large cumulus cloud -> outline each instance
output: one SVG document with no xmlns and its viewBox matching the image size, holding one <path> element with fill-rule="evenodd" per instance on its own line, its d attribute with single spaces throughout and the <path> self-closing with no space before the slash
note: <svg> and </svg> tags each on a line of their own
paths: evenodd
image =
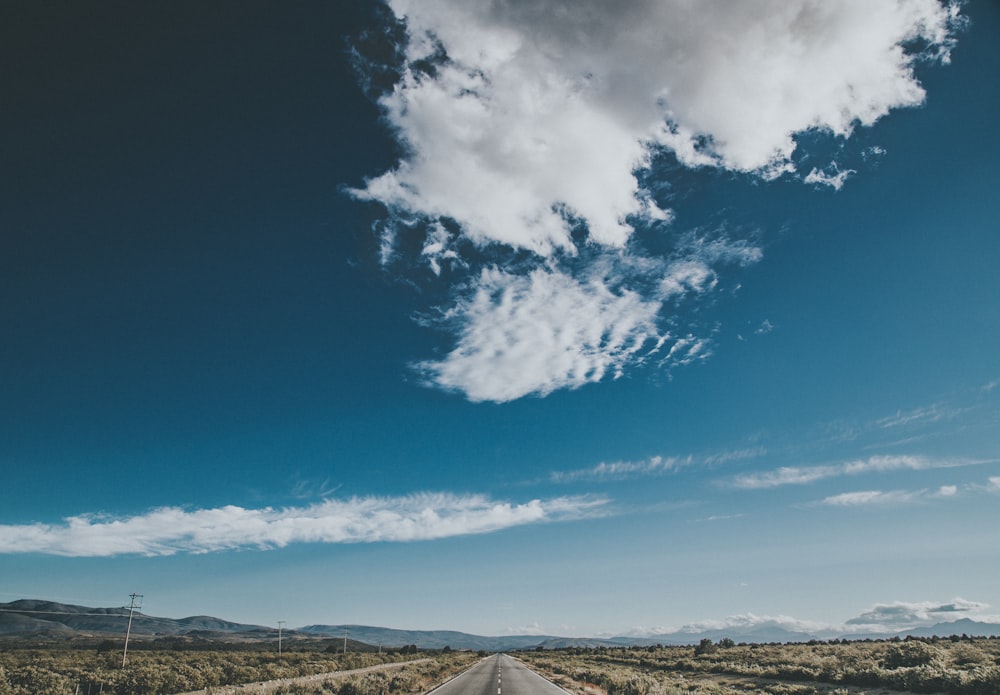
<svg viewBox="0 0 1000 695">
<path fill-rule="evenodd" d="M 641 183 L 658 153 L 668 153 L 684 167 L 716 167 L 767 178 L 787 175 L 840 188 L 849 172 L 834 162 L 822 169 L 796 172 L 797 135 L 818 130 L 845 138 L 897 108 L 919 105 L 926 96 L 913 71 L 920 58 L 946 60 L 960 16 L 955 6 L 934 0 L 751 0 L 747 2 L 666 0 L 545 0 L 388 0 L 388 6 L 405 29 L 399 80 L 379 101 L 386 118 L 406 152 L 394 168 L 368 180 L 354 195 L 385 205 L 391 220 L 383 239 L 383 260 L 392 258 L 397 232 L 428 235 L 421 258 L 439 274 L 445 261 L 470 271 L 470 280 L 455 289 L 450 324 L 459 344 L 439 362 L 419 365 L 435 384 L 481 399 L 498 400 L 578 385 L 596 375 L 615 374 L 645 354 L 633 345 L 656 338 L 655 324 L 674 305 L 660 292 L 645 293 L 646 280 L 633 284 L 623 275 L 599 287 L 591 270 L 566 262 L 582 254 L 644 255 L 632 242 L 637 225 L 670 226 L 671 210 Z M 529 384 L 491 386 L 478 370 L 492 368 L 486 359 L 469 360 L 470 353 L 495 355 L 497 369 L 529 350 L 551 368 Z M 497 341 L 488 351 L 475 343 L 483 296 L 496 291 L 499 282 L 530 304 L 524 311 L 491 312 L 491 319 L 514 322 L 492 332 Z M 593 327 L 558 327 L 563 316 L 530 309 L 533 299 L 559 285 L 567 292 L 560 300 L 593 309 Z M 462 255 L 462 243 L 479 254 L 497 249 L 525 253 L 536 261 L 493 271 Z M 568 368 L 566 342 L 541 338 L 555 334 L 579 338 L 575 352 L 594 358 Z M 628 339 L 595 341 L 590 335 L 610 331 Z M 540 333 L 526 332 L 523 319 L 532 312 Z M 675 273 L 687 259 L 674 256 L 672 268 Z"/>
</svg>

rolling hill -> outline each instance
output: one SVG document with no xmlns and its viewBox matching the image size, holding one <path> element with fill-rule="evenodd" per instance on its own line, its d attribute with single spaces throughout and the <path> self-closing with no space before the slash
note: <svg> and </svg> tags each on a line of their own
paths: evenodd
<svg viewBox="0 0 1000 695">
<path fill-rule="evenodd" d="M 670 645 L 691 645 L 706 638 L 715 641 L 727 637 L 739 642 L 803 642 L 816 638 L 831 638 L 836 635 L 813 635 L 791 631 L 775 626 L 758 626 L 700 631 L 679 631 L 640 637 L 623 636 L 604 639 L 539 635 L 484 636 L 455 631 L 407 630 L 358 625 L 316 625 L 284 630 L 283 635 L 287 640 L 340 640 L 348 636 L 354 648 L 397 648 L 412 645 L 422 649 L 453 649 L 495 651 L 542 648 L 643 646 L 655 644 Z M 117 638 L 124 635 L 128 618 L 128 607 L 96 608 L 39 600 L 24 599 L 0 604 L 0 639 L 30 639 Z M 277 640 L 277 627 L 238 623 L 203 615 L 175 619 L 151 616 L 135 611 L 131 633 L 136 640 L 173 637 L 234 643 L 271 642 Z M 961 620 L 889 634 L 843 635 L 848 639 L 884 639 L 909 636 L 919 637 L 960 635 L 979 636 L 1000 636 L 1000 624 Z"/>
</svg>

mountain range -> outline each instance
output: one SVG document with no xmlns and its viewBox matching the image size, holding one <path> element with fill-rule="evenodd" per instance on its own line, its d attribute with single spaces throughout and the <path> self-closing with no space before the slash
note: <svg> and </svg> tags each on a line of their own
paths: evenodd
<svg viewBox="0 0 1000 695">
<path fill-rule="evenodd" d="M 708 630 L 683 629 L 679 631 L 642 636 L 619 636 L 608 638 L 573 638 L 539 635 L 482 636 L 455 631 L 407 630 L 357 625 L 317 625 L 283 630 L 283 638 L 290 640 L 350 638 L 353 649 L 367 645 L 391 648 L 412 645 L 425 649 L 445 648 L 496 651 L 539 648 L 550 649 L 569 647 L 676 645 L 696 644 L 703 639 L 718 640 L 727 637 L 739 642 L 800 642 L 834 637 L 791 631 L 772 624 L 740 626 Z M 94 608 L 47 601 L 23 599 L 8 603 L 0 603 L 0 639 L 36 639 L 115 638 L 123 636 L 127 626 L 129 608 Z M 131 634 L 136 639 L 177 637 L 234 643 L 271 642 L 278 639 L 278 628 L 233 622 L 209 616 L 192 616 L 178 619 L 149 616 L 137 611 L 133 615 Z M 1000 637 L 1000 624 L 980 622 L 968 618 L 894 633 L 844 635 L 849 639 L 882 639 L 911 636 L 918 637 L 961 635 Z"/>
</svg>

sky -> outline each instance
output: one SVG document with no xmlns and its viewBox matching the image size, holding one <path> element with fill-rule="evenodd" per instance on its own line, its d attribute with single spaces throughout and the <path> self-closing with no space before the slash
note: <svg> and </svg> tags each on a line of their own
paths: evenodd
<svg viewBox="0 0 1000 695">
<path fill-rule="evenodd" d="M 277 4 L 253 1 L 207 3 L 8 3 L 0 11 L 0 470 L 0 601 L 35 598 L 108 608 L 142 593 L 145 614 L 174 617 L 204 614 L 261 625 L 359 624 L 491 634 L 641 635 L 699 626 L 774 624 L 801 630 L 890 631 L 964 617 L 1000 621 L 1000 246 L 995 114 L 1000 110 L 1000 5 L 990 0 L 844 0 L 564 2 L 438 0 Z"/>
</svg>

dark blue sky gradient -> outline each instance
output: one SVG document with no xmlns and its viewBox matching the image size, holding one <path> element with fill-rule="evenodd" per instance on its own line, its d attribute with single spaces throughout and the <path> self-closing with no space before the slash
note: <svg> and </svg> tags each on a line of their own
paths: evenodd
<svg viewBox="0 0 1000 695">
<path fill-rule="evenodd" d="M 896 454 L 993 460 L 977 467 L 922 471 L 918 483 L 899 473 L 808 491 L 808 500 L 857 489 L 979 485 L 996 471 L 997 391 L 982 388 L 1000 377 L 1000 198 L 997 193 L 1000 5 L 973 0 L 951 65 L 920 65 L 927 104 L 892 114 L 843 143 L 826 140 L 808 150 L 821 166 L 837 146 L 857 171 L 841 191 L 708 170 L 674 172 L 670 192 L 678 229 L 728 228 L 755 237 L 765 254 L 759 264 L 725 270 L 713 300 L 682 308 L 678 321 L 714 338 L 714 355 L 702 363 L 667 371 L 643 364 L 616 380 L 503 404 L 478 404 L 423 386 L 410 364 L 447 353 L 451 338 L 413 321 L 444 298 L 445 284 L 419 274 L 380 269 L 372 225 L 384 212 L 344 192 L 393 166 L 399 149 L 351 63 L 348 47 L 386 20 L 370 2 L 250 2 L 17 2 L 0 14 L 0 328 L 0 524 L 54 523 L 77 514 L 134 515 L 156 507 L 287 506 L 323 499 L 447 490 L 521 501 L 567 494 L 609 495 L 617 516 L 417 544 L 318 546 L 165 558 L 62 559 L 30 554 L 11 556 L 5 592 L 45 591 L 47 598 L 126 596 L 133 589 L 154 598 L 151 614 L 212 613 L 235 620 L 369 623 L 498 631 L 536 614 L 558 633 L 553 613 L 594 612 L 593 622 L 614 630 L 639 623 L 645 594 L 649 614 L 718 617 L 720 611 L 807 614 L 816 596 L 795 586 L 835 587 L 828 562 L 879 562 L 879 549 L 968 531 L 966 559 L 918 578 L 920 553 L 901 553 L 835 605 L 843 620 L 878 601 L 965 598 L 1000 603 L 978 570 L 995 569 L 996 495 L 955 507 L 879 520 L 807 506 L 801 486 L 749 493 L 726 484 L 732 474 Z M 762 455 L 621 482 L 554 483 L 551 473 L 662 455 L 706 460 L 722 452 L 756 448 Z M 343 572 L 339 603 L 258 607 L 272 580 L 312 597 L 333 567 Z M 949 413 L 901 445 L 870 423 L 933 406 Z M 476 582 L 467 599 L 502 594 L 483 615 L 428 624 L 428 616 Z M 614 618 L 611 587 L 617 581 L 636 597 Z M 479 564 L 446 579 L 434 567 L 465 559 Z M 395 596 L 403 588 L 425 593 L 426 603 L 416 609 Z M 523 546 L 525 570 L 495 557 Z M 745 520 L 726 531 L 702 520 L 729 516 Z M 74 572 L 78 589 L 38 580 Z M 662 587 L 705 587 L 702 595 L 662 594 Z M 886 154 L 865 161 L 860 154 L 874 145 Z M 716 607 L 703 602 L 713 591 L 726 596 Z"/>
</svg>

